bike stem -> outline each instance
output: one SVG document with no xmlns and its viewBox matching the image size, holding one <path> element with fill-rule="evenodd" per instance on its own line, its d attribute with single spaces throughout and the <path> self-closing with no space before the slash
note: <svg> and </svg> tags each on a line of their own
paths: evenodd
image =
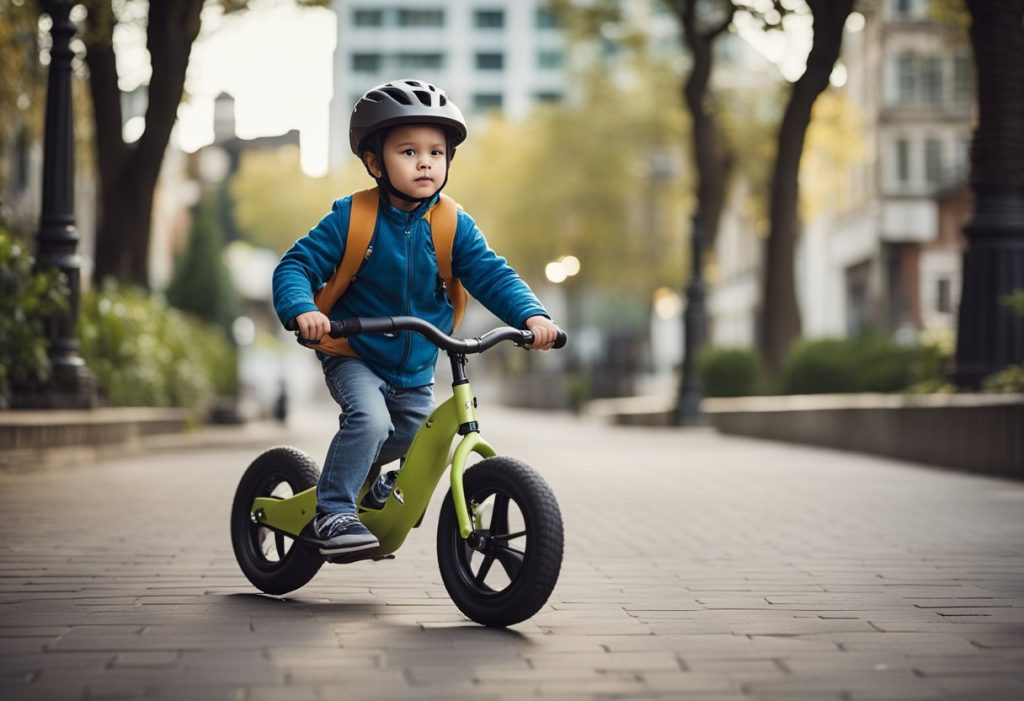
<svg viewBox="0 0 1024 701">
<path fill-rule="evenodd" d="M 458 434 L 464 436 L 480 431 L 476 413 L 476 399 L 470 388 L 468 377 L 465 370 L 467 359 L 464 353 L 449 351 L 448 353 L 452 371 L 453 381 L 452 385 L 458 421 L 459 423 Z"/>
</svg>

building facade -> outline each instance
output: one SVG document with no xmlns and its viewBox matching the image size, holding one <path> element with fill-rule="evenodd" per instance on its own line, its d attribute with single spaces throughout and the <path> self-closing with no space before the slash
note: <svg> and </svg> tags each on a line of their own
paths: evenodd
<svg viewBox="0 0 1024 701">
<path fill-rule="evenodd" d="M 332 3 L 337 19 L 337 46 L 334 57 L 333 94 L 330 111 L 329 168 L 338 168 L 348 156 L 348 122 L 352 107 L 365 91 L 386 81 L 401 78 L 418 78 L 440 85 L 471 120 L 496 110 L 513 119 L 523 117 L 537 103 L 562 100 L 568 88 L 566 36 L 541 0 L 336 0 Z"/>
<path fill-rule="evenodd" d="M 830 88 L 842 92 L 859 125 L 863 157 L 849 165 L 833 202 L 803 224 L 797 255 L 797 292 L 805 337 L 850 336 L 873 330 L 910 342 L 924 333 L 948 334 L 954 329 L 959 295 L 962 242 L 958 232 L 971 212 L 966 187 L 969 147 L 975 110 L 973 64 L 968 41 L 953 28 L 936 22 L 928 14 L 928 0 L 883 0 L 868 14 L 848 23 L 840 60 L 848 76 L 844 85 Z M 713 343 L 745 345 L 756 342 L 764 241 L 750 231 L 740 243 L 727 236 L 720 242 L 734 251 L 718 250 L 719 260 L 726 274 L 711 299 Z M 749 293 L 741 297 L 735 293 L 741 287 Z"/>
</svg>

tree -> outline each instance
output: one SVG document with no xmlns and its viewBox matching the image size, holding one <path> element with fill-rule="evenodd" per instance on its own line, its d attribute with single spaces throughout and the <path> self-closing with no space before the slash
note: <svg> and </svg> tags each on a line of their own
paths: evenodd
<svg viewBox="0 0 1024 701">
<path fill-rule="evenodd" d="M 691 133 L 692 155 L 697 175 L 697 210 L 701 217 L 706 239 L 706 250 L 713 250 L 726 194 L 726 183 L 733 161 L 731 151 L 721 137 L 708 92 L 714 63 L 714 43 L 729 27 L 738 8 L 734 2 L 727 0 L 709 2 L 698 0 L 666 0 L 666 4 L 679 20 L 685 45 L 692 58 L 692 64 L 683 88 L 683 100 L 691 119 Z"/>
<path fill-rule="evenodd" d="M 216 219 L 216 193 L 212 191 L 205 194 L 194 212 L 193 226 L 185 252 L 177 261 L 171 282 L 166 292 L 168 303 L 177 308 L 218 326 L 229 333 L 238 311 L 238 301 L 231 283 L 228 271 L 223 261 L 224 240 Z"/>
<path fill-rule="evenodd" d="M 0 193 L 6 192 L 8 165 L 2 160 L 10 153 L 4 146 L 16 139 L 37 139 L 42 130 L 42 108 L 46 74 L 38 59 L 39 53 L 38 9 L 32 4 L 10 0 L 0 0 L 0 76 L 4 76 L 0 83 L 0 139 Z"/>
<path fill-rule="evenodd" d="M 94 281 L 110 276 L 148 287 L 148 255 L 154 190 L 182 94 L 192 46 L 199 33 L 204 0 L 149 1 L 146 17 L 146 36 L 152 71 L 147 91 L 148 103 L 145 115 L 145 130 L 135 143 L 126 143 L 122 134 L 121 98 L 113 37 L 119 15 L 114 6 L 139 5 L 139 0 L 125 0 L 121 4 L 110 0 L 83 0 L 88 12 L 83 36 L 95 122 L 97 160 L 100 179 L 100 202 L 96 241 Z M 247 9 L 248 0 L 210 0 L 218 3 L 226 13 Z M 294 0 L 303 6 L 324 6 L 327 0 Z"/>
<path fill-rule="evenodd" d="M 766 367 L 770 375 L 778 377 L 790 344 L 801 334 L 801 324 L 795 289 L 795 250 L 799 227 L 798 211 L 799 193 L 798 177 L 801 157 L 815 101 L 828 86 L 830 77 L 840 53 L 845 23 L 856 0 L 805 0 L 813 16 L 813 37 L 805 71 L 793 85 L 778 132 L 778 143 L 772 175 L 769 210 L 769 233 L 765 258 L 761 338 Z"/>
<path fill-rule="evenodd" d="M 281 254 L 298 238 L 302 236 L 329 212 L 333 201 L 355 190 L 371 187 L 372 183 L 362 167 L 354 157 L 348 162 L 351 166 L 322 178 L 309 177 L 301 170 L 299 147 L 284 147 L 274 150 L 243 151 L 237 173 L 230 180 L 230 196 L 234 204 L 234 216 L 242 237 L 253 245 L 270 248 Z"/>
<path fill-rule="evenodd" d="M 978 119 L 972 143 L 970 182 L 975 195 L 975 213 L 963 230 L 967 241 L 958 328 L 955 379 L 961 386 L 976 387 L 984 377 L 1008 365 L 1024 363 L 1024 317 L 1017 316 L 1003 300 L 1021 287 L 1024 280 L 1024 89 L 1024 0 L 967 0 L 966 5 L 970 15 L 970 40 L 975 58 Z"/>
</svg>

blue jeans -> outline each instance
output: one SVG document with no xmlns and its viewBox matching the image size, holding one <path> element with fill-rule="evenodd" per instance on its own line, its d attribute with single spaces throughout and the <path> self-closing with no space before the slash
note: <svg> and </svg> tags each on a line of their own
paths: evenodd
<svg viewBox="0 0 1024 701">
<path fill-rule="evenodd" d="M 404 389 L 393 388 L 358 359 L 337 356 L 326 358 L 322 364 L 327 384 L 332 396 L 340 407 L 339 429 L 331 442 L 317 488 L 317 508 L 321 513 L 355 513 L 358 493 L 373 465 L 384 465 L 404 456 L 417 431 L 434 407 L 433 385 Z"/>
</svg>

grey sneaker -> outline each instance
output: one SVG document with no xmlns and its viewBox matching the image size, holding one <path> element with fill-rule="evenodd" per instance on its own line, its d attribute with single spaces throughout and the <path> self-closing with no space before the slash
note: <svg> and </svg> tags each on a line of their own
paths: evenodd
<svg viewBox="0 0 1024 701">
<path fill-rule="evenodd" d="M 313 525 L 317 538 L 323 541 L 318 549 L 322 555 L 334 555 L 360 551 L 379 547 L 379 541 L 359 520 L 355 513 L 332 513 L 330 514 L 319 514 L 315 517 Z"/>
</svg>

